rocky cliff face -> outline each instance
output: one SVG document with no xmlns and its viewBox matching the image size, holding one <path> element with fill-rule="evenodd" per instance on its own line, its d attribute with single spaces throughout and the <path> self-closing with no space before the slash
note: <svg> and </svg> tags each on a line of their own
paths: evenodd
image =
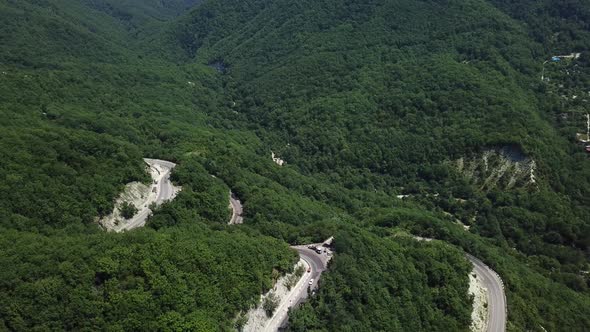
<svg viewBox="0 0 590 332">
<path fill-rule="evenodd" d="M 536 165 L 535 161 L 525 155 L 518 147 L 504 146 L 505 147 L 491 148 L 486 150 L 478 156 L 469 159 L 463 158 L 456 160 L 456 166 L 459 171 L 482 190 L 487 191 L 495 188 L 502 189 L 507 189 L 527 187 L 533 187 L 536 182 L 536 174 L 535 176 Z"/>
</svg>

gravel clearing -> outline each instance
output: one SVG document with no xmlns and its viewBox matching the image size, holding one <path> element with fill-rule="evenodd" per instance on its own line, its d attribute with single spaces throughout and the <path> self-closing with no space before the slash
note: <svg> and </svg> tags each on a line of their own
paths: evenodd
<svg viewBox="0 0 590 332">
<path fill-rule="evenodd" d="M 244 332 L 257 332 L 261 331 L 266 332 L 274 331 L 270 327 L 271 325 L 271 321 L 282 320 L 287 313 L 289 307 L 291 306 L 290 299 L 295 292 L 302 287 L 306 287 L 306 274 L 305 272 L 296 285 L 289 291 L 285 285 L 287 280 L 291 274 L 288 274 L 280 278 L 272 289 L 268 292 L 260 297 L 259 303 L 257 307 L 249 310 L 247 314 L 248 316 L 248 320 L 243 329 Z M 280 299 L 280 303 L 272 317 L 268 317 L 262 308 L 262 304 L 265 297 L 272 293 L 273 293 Z M 294 270 L 301 265 L 307 270 L 309 266 L 302 258 L 296 265 Z"/>
<path fill-rule="evenodd" d="M 487 306 L 488 302 L 487 293 L 487 289 L 483 285 L 481 281 L 477 276 L 473 270 L 469 275 L 469 294 L 474 296 L 473 305 L 473 310 L 471 315 L 472 321 L 470 328 L 471 332 L 482 332 L 486 331 L 488 316 L 488 311 Z"/>
<path fill-rule="evenodd" d="M 107 231 L 112 231 L 119 232 L 143 226 L 151 211 L 149 207 L 152 203 L 161 204 L 165 201 L 173 199 L 182 188 L 172 185 L 169 179 L 169 174 L 175 164 L 165 161 L 150 159 L 144 159 L 148 166 L 145 171 L 149 171 L 152 178 L 152 184 L 148 185 L 138 182 L 128 183 L 123 191 L 117 199 L 112 213 L 104 217 L 98 221 Z M 121 215 L 120 208 L 124 202 L 128 202 L 136 207 L 138 211 L 132 219 L 126 219 Z M 161 191 L 165 189 L 165 194 L 162 199 Z"/>
<path fill-rule="evenodd" d="M 150 204 L 155 198 L 156 194 L 151 192 L 151 187 L 139 182 L 133 182 L 126 185 L 125 188 L 121 194 L 117 199 L 112 213 L 99 221 L 99 223 L 109 231 L 119 231 L 119 229 L 123 227 L 126 222 L 125 218 L 121 215 L 120 208 L 124 202 L 128 202 L 135 206 L 140 212 L 144 207 L 144 206 L 149 200 Z"/>
</svg>

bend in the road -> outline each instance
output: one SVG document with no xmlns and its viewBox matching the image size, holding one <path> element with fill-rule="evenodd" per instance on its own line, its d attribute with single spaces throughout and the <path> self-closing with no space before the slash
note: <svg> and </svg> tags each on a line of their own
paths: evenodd
<svg viewBox="0 0 590 332">
<path fill-rule="evenodd" d="M 506 328 L 507 311 L 506 300 L 503 283 L 499 275 L 480 260 L 470 254 L 466 254 L 467 258 L 473 263 L 475 273 L 482 282 L 487 290 L 488 298 L 488 317 L 486 331 L 489 332 L 504 332 Z"/>
<path fill-rule="evenodd" d="M 115 230 L 119 232 L 126 230 L 130 230 L 144 225 L 151 211 L 149 207 L 151 203 L 161 204 L 168 200 L 173 199 L 177 191 L 177 190 L 170 181 L 170 174 L 172 170 L 177 164 L 163 160 L 144 158 L 145 163 L 152 169 L 154 169 L 158 174 L 157 178 L 152 175 L 153 182 L 154 180 L 158 184 L 154 187 L 156 191 L 156 195 L 155 199 L 151 199 L 149 194 L 138 213 L 120 228 Z"/>
<path fill-rule="evenodd" d="M 319 254 L 305 246 L 294 246 L 293 249 L 297 250 L 300 256 L 310 267 L 310 273 L 306 272 L 302 279 L 305 279 L 305 287 L 299 288 L 298 291 L 293 294 L 289 300 L 290 307 L 296 307 L 306 299 L 308 295 L 307 289 L 315 290 L 319 285 L 319 280 L 323 271 L 327 270 L 327 264 L 331 258 L 328 254 L 328 250 Z M 275 320 L 276 324 L 268 327 L 265 331 L 277 331 L 279 327 L 284 326 L 288 319 L 288 315 L 284 315 L 280 320 Z M 308 283 L 312 278 L 313 280 L 311 284 Z M 314 244 L 317 246 L 323 245 L 321 244 Z"/>
<path fill-rule="evenodd" d="M 506 328 L 507 310 L 506 300 L 503 283 L 499 275 L 479 259 L 471 255 L 466 253 L 466 256 L 474 266 L 474 270 L 476 274 L 482 281 L 487 291 L 489 301 L 488 306 L 488 315 L 486 332 L 505 332 Z M 415 236 L 412 237 L 419 241 L 431 241 L 434 239 Z"/>
</svg>

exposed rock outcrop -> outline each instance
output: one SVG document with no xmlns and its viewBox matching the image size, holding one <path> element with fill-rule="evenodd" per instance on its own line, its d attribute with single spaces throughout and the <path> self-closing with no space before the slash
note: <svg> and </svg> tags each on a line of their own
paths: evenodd
<svg viewBox="0 0 590 332">
<path fill-rule="evenodd" d="M 524 154 L 518 147 L 510 146 L 505 146 L 500 148 L 491 148 L 486 150 L 478 156 L 469 159 L 463 158 L 456 160 L 456 166 L 459 171 L 482 190 L 487 191 L 495 188 L 506 189 L 529 187 L 534 186 L 537 180 L 535 172 L 536 170 L 536 162 Z"/>
</svg>

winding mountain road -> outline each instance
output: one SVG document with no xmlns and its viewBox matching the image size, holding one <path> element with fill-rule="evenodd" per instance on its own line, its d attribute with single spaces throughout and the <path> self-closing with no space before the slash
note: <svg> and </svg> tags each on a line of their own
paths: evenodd
<svg viewBox="0 0 590 332">
<path fill-rule="evenodd" d="M 260 303 L 257 308 L 250 309 L 248 320 L 242 330 L 246 332 L 275 332 L 287 324 L 289 311 L 295 308 L 306 299 L 309 294 L 318 287 L 318 281 L 323 271 L 327 270 L 327 264 L 332 256 L 328 253 L 330 249 L 324 248 L 319 254 L 315 251 L 304 246 L 292 246 L 291 248 L 297 251 L 300 257 L 299 261 L 295 268 L 303 267 L 304 271 L 295 284 L 290 289 L 286 285 L 294 275 L 281 277 L 272 289 L 263 296 L 267 296 L 271 293 L 278 297 L 279 302 L 271 317 L 268 318 Z M 318 244 L 311 244 L 314 246 L 321 246 L 322 242 Z"/>
<path fill-rule="evenodd" d="M 482 280 L 483 286 L 485 287 L 488 300 L 488 312 L 486 332 L 505 332 L 506 330 L 507 309 L 506 300 L 503 283 L 498 274 L 487 266 L 485 263 L 473 256 L 466 253 L 466 256 L 473 265 L 475 273 L 480 280 Z M 434 239 L 417 236 L 412 236 L 415 240 L 428 242 Z"/>
<path fill-rule="evenodd" d="M 115 231 L 120 232 L 124 230 L 130 230 L 135 228 L 144 226 L 147 219 L 151 211 L 149 207 L 152 203 L 159 205 L 174 198 L 179 190 L 170 182 L 170 175 L 171 171 L 177 164 L 164 160 L 144 158 L 144 160 L 150 167 L 154 184 L 151 193 L 146 198 L 146 199 L 138 213 L 126 222 L 117 227 Z"/>
<path fill-rule="evenodd" d="M 310 292 L 319 287 L 318 283 L 321 276 L 322 272 L 326 270 L 328 262 L 331 258 L 326 252 L 319 254 L 306 246 L 293 246 L 292 248 L 298 251 L 300 257 L 309 267 L 310 271 L 305 273 L 288 297 L 282 300 L 280 305 L 271 318 L 264 331 L 273 332 L 277 331 L 287 323 L 288 319 L 288 308 L 295 308 L 308 297 L 308 288 Z M 314 246 L 321 246 L 322 242 Z"/>
<path fill-rule="evenodd" d="M 506 316 L 507 312 L 506 301 L 503 284 L 500 278 L 496 272 L 492 270 L 480 260 L 473 256 L 466 253 L 467 258 L 470 260 L 474 267 L 474 271 L 483 284 L 487 291 L 488 303 L 488 315 L 486 332 L 504 332 L 506 329 Z"/>
<path fill-rule="evenodd" d="M 300 258 L 304 260 L 310 267 L 312 272 L 308 273 L 313 281 L 314 282 L 310 285 L 312 290 L 318 287 L 318 283 L 322 273 L 324 271 L 327 269 L 327 264 L 331 257 L 325 253 L 319 254 L 305 246 L 295 246 L 291 247 L 298 251 Z M 307 292 L 304 292 L 293 299 L 294 306 L 300 303 L 307 298 Z M 321 242 L 320 244 L 316 244 L 317 246 L 321 246 Z"/>
</svg>

